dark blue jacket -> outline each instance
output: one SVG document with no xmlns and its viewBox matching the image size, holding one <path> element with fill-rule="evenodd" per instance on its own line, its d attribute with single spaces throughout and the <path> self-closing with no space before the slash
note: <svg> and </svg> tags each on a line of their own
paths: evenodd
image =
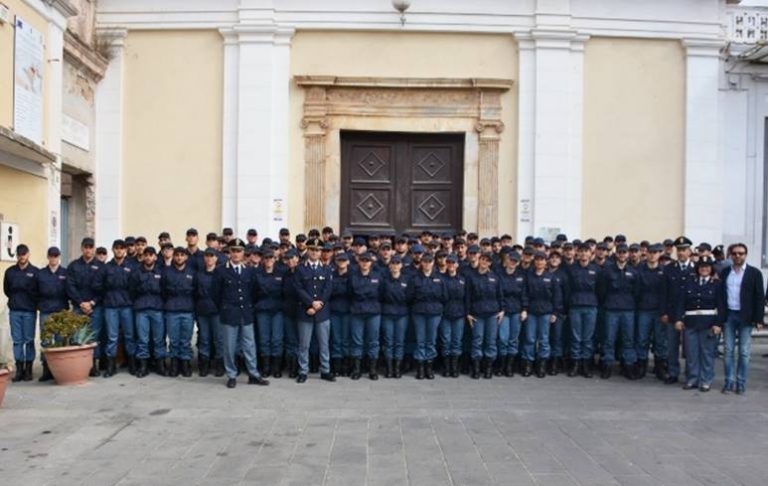
<svg viewBox="0 0 768 486">
<path fill-rule="evenodd" d="M 194 312 L 195 306 L 194 300 L 195 292 L 195 273 L 187 264 L 180 270 L 174 266 L 163 268 L 162 285 L 163 294 L 165 301 L 164 310 L 168 312 L 179 312 L 190 313 Z"/>
<path fill-rule="evenodd" d="M 525 272 L 518 268 L 511 274 L 507 272 L 504 267 L 497 273 L 501 282 L 502 296 L 502 307 L 506 314 L 518 314 L 524 309 L 528 309 L 528 299 L 525 278 Z"/>
<path fill-rule="evenodd" d="M 95 258 L 88 263 L 81 257 L 70 263 L 67 269 L 67 291 L 70 299 L 76 307 L 85 302 L 95 301 L 97 305 L 101 305 L 101 293 L 94 288 L 94 281 L 104 265 Z"/>
<path fill-rule="evenodd" d="M 333 271 L 332 278 L 332 292 L 330 304 L 332 312 L 343 313 L 348 313 L 351 305 L 348 289 L 348 280 L 352 270 L 348 267 L 344 275 L 340 275 L 337 269 Z"/>
<path fill-rule="evenodd" d="M 546 270 L 540 275 L 536 274 L 535 270 L 531 269 L 526 276 L 526 289 L 528 297 L 528 312 L 533 315 L 543 315 L 563 312 L 563 298 L 561 282 L 552 272 Z"/>
<path fill-rule="evenodd" d="M 550 273 L 552 273 L 558 285 L 560 286 L 562 303 L 561 308 L 555 312 L 561 314 L 567 314 L 569 307 L 570 289 L 568 276 L 566 272 L 565 267 L 561 264 L 557 269 L 549 269 Z"/>
<path fill-rule="evenodd" d="M 16 263 L 5 271 L 3 285 L 4 293 L 8 298 L 8 306 L 10 310 L 17 311 L 22 311 L 35 312 L 36 310 L 38 295 L 38 283 L 37 274 L 39 270 L 35 266 L 29 264 L 22 270 Z"/>
<path fill-rule="evenodd" d="M 762 323 L 764 320 L 764 307 L 765 299 L 763 277 L 762 273 L 758 268 L 745 264 L 744 273 L 740 289 L 740 309 L 739 314 L 743 325 L 752 325 L 756 322 Z M 727 266 L 720 274 L 720 279 L 723 283 L 723 289 L 722 298 L 726 300 L 722 307 L 727 309 L 727 278 L 732 270 L 731 266 Z"/>
<path fill-rule="evenodd" d="M 381 305 L 380 301 L 381 297 L 382 281 L 383 280 L 380 274 L 372 269 L 367 276 L 362 275 L 358 268 L 350 276 L 348 283 L 348 291 L 351 299 L 350 314 L 368 314 L 373 315 L 381 313 Z"/>
<path fill-rule="evenodd" d="M 190 254 L 187 261 L 187 265 L 197 274 L 205 270 L 204 254 L 204 250 L 198 248 L 194 254 Z"/>
<path fill-rule="evenodd" d="M 686 329 L 703 330 L 716 326 L 721 326 L 726 316 L 726 310 L 723 306 L 726 301 L 722 299 L 723 287 L 722 283 L 711 278 L 703 283 L 698 278 L 687 280 L 682 290 L 681 297 L 677 304 L 676 310 L 672 317 L 675 321 L 683 321 Z"/>
<path fill-rule="evenodd" d="M 644 262 L 638 268 L 639 279 L 637 297 L 637 309 L 643 311 L 656 311 L 661 312 L 665 300 L 667 279 L 664 273 L 664 268 L 660 265 L 652 269 Z"/>
<path fill-rule="evenodd" d="M 218 308 L 213 299 L 212 290 L 213 281 L 215 274 L 215 268 L 211 271 L 207 271 L 203 265 L 203 269 L 197 272 L 196 276 L 195 305 L 195 309 L 196 315 L 203 316 L 211 316 L 219 313 Z"/>
<path fill-rule="evenodd" d="M 431 274 L 427 276 L 421 270 L 410 279 L 411 285 L 410 293 L 411 307 L 411 312 L 415 314 L 436 315 L 441 315 L 443 311 L 443 307 L 448 298 L 447 291 L 442 275 L 435 269 Z"/>
<path fill-rule="evenodd" d="M 482 318 L 499 313 L 502 309 L 502 299 L 501 282 L 497 274 L 490 270 L 484 274 L 471 270 L 465 274 L 467 282 L 466 306 L 471 316 Z"/>
<path fill-rule="evenodd" d="M 597 293 L 599 276 L 602 270 L 597 264 L 591 262 L 583 267 L 578 261 L 566 267 L 566 272 L 568 280 L 569 295 L 568 300 L 570 307 L 580 306 L 597 307 L 599 303 Z"/>
<path fill-rule="evenodd" d="M 446 289 L 447 299 L 444 306 L 443 313 L 444 319 L 454 320 L 466 317 L 467 313 L 466 302 L 466 297 L 467 287 L 465 277 L 457 273 L 457 276 L 444 275 L 444 280 Z"/>
<path fill-rule="evenodd" d="M 255 312 L 282 312 L 283 300 L 283 274 L 274 266 L 272 273 L 267 273 L 262 266 L 255 270 L 256 285 L 255 286 L 256 295 L 255 306 Z"/>
<path fill-rule="evenodd" d="M 238 274 L 232 264 L 229 262 L 216 268 L 211 288 L 211 294 L 220 314 L 221 324 L 235 326 L 252 325 L 254 321 L 253 302 L 255 279 L 255 270 L 242 264 L 242 271 Z"/>
<path fill-rule="evenodd" d="M 628 264 L 621 270 L 616 263 L 612 261 L 605 266 L 599 282 L 599 295 L 602 297 L 604 309 L 611 311 L 633 311 L 635 307 L 638 283 L 639 279 L 637 271 Z"/>
<path fill-rule="evenodd" d="M 37 277 L 38 298 L 37 307 L 41 313 L 51 313 L 61 311 L 69 308 L 69 300 L 67 295 L 66 282 L 67 277 L 65 267 L 59 266 L 55 272 L 51 272 L 50 267 L 46 266 L 38 270 Z"/>
<path fill-rule="evenodd" d="M 383 285 L 381 298 L 382 304 L 382 315 L 399 317 L 408 315 L 409 292 L 410 282 L 408 278 L 402 274 L 395 280 L 387 270 L 383 277 Z"/>
<path fill-rule="evenodd" d="M 283 274 L 283 311 L 284 315 L 293 318 L 295 318 L 299 309 L 299 300 L 294 281 L 295 280 L 297 268 L 292 271 L 287 268 Z"/>
<path fill-rule="evenodd" d="M 103 269 L 99 272 L 94 281 L 94 286 L 103 296 L 103 305 L 107 308 L 113 308 L 128 307 L 132 306 L 129 281 L 132 272 L 131 267 L 125 262 L 119 266 L 114 259 L 106 264 Z"/>
<path fill-rule="evenodd" d="M 696 278 L 695 268 L 693 262 L 689 261 L 686 269 L 681 269 L 679 262 L 673 262 L 664 267 L 664 271 L 666 278 L 666 293 L 662 309 L 662 313 L 671 317 L 675 314 L 679 301 L 682 295 L 682 290 L 685 286 L 688 280 Z"/>
<path fill-rule="evenodd" d="M 308 260 L 298 266 L 293 281 L 299 303 L 299 308 L 297 312 L 297 318 L 303 321 L 310 321 L 319 323 L 330 319 L 330 300 L 332 292 L 332 270 L 328 267 L 323 265 L 318 262 L 314 269 Z M 313 301 L 321 301 L 324 305 L 311 316 L 306 313 Z"/>
<path fill-rule="evenodd" d="M 130 283 L 131 294 L 133 301 L 133 307 L 135 311 L 149 310 L 162 311 L 164 306 L 162 291 L 162 270 L 156 263 L 150 270 L 142 265 L 136 270 L 131 272 Z"/>
</svg>

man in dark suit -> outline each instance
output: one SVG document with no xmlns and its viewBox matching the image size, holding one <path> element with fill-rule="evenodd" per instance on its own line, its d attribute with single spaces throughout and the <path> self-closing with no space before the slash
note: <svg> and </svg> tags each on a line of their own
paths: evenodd
<svg viewBox="0 0 768 486">
<path fill-rule="evenodd" d="M 269 385 L 268 380 L 262 378 L 257 367 L 256 350 L 253 321 L 254 317 L 253 303 L 254 295 L 255 272 L 254 268 L 246 266 L 244 259 L 244 243 L 239 239 L 234 239 L 229 243 L 230 261 L 216 268 L 212 283 L 211 294 L 220 312 L 224 347 L 224 361 L 227 378 L 227 387 L 233 389 L 236 385 L 237 367 L 235 363 L 236 350 L 241 349 L 249 376 L 248 384 Z"/>
<path fill-rule="evenodd" d="M 299 306 L 297 314 L 299 342 L 299 374 L 297 378 L 297 383 L 303 383 L 307 380 L 309 357 L 309 348 L 314 333 L 316 333 L 319 347 L 321 379 L 328 381 L 335 381 L 334 375 L 330 371 L 329 337 L 330 331 L 330 310 L 329 303 L 332 291 L 332 272 L 330 267 L 322 265 L 319 259 L 321 247 L 321 242 L 317 238 L 307 241 L 307 260 L 298 266 L 293 281 L 295 290 L 298 296 Z"/>
<path fill-rule="evenodd" d="M 751 333 L 754 326 L 762 330 L 764 316 L 765 292 L 762 273 L 759 269 L 746 264 L 748 250 L 745 244 L 739 243 L 729 246 L 731 265 L 723 269 L 720 276 L 725 289 L 722 296 L 726 301 L 723 307 L 727 309 L 724 329 L 725 347 L 724 365 L 725 371 L 725 383 L 722 390 L 724 394 L 734 391 L 738 394 L 744 394 L 751 349 Z M 737 369 L 734 374 L 734 350 L 738 339 L 738 358 Z"/>
</svg>

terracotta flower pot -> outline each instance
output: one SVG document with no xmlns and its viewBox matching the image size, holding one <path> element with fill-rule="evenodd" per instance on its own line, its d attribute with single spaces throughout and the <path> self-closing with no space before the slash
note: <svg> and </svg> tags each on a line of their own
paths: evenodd
<svg viewBox="0 0 768 486">
<path fill-rule="evenodd" d="M 2 368 L 4 369 L 0 369 L 0 407 L 3 401 L 8 384 L 10 380 L 10 373 L 8 369 Z"/>
<path fill-rule="evenodd" d="M 75 385 L 84 383 L 88 381 L 90 370 L 92 366 L 93 354 L 96 343 L 92 343 L 84 346 L 73 346 L 53 348 L 45 348 L 44 351 L 49 368 L 57 384 L 62 385 Z"/>
</svg>

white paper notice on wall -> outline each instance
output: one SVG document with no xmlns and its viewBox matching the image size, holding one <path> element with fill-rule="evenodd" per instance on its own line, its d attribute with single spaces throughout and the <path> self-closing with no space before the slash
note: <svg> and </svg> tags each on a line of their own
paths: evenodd
<svg viewBox="0 0 768 486">
<path fill-rule="evenodd" d="M 5 261 L 16 261 L 16 246 L 21 243 L 19 225 L 5 222 L 0 222 L 0 260 Z"/>
<path fill-rule="evenodd" d="M 62 114 L 62 140 L 86 151 L 90 151 L 90 138 L 89 127 L 85 124 L 65 114 Z"/>
<path fill-rule="evenodd" d="M 14 79 L 14 131 L 38 144 L 42 144 L 43 138 L 43 116 L 44 104 L 43 88 L 44 66 L 44 39 L 41 33 L 17 16 L 15 20 Z"/>
<path fill-rule="evenodd" d="M 272 220 L 275 222 L 283 222 L 284 218 L 283 213 L 283 200 L 280 198 L 274 198 L 272 201 Z"/>
</svg>

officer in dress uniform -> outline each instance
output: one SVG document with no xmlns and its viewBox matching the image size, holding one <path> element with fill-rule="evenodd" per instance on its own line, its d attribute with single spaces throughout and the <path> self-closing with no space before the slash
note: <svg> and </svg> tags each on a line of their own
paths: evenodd
<svg viewBox="0 0 768 486">
<path fill-rule="evenodd" d="M 678 383 L 680 370 L 680 349 L 681 332 L 675 329 L 673 317 L 677 306 L 681 298 L 682 292 L 688 281 L 696 277 L 694 266 L 690 259 L 692 242 L 683 235 L 674 240 L 677 261 L 665 266 L 666 284 L 666 296 L 661 318 L 662 323 L 667 324 L 667 375 L 664 380 L 666 384 Z"/>
<path fill-rule="evenodd" d="M 680 296 L 674 316 L 676 330 L 684 333 L 686 345 L 686 381 L 683 389 L 688 390 L 697 388 L 703 392 L 709 391 L 715 374 L 714 367 L 716 347 L 726 312 L 722 282 L 714 279 L 714 260 L 708 256 L 700 258 L 696 265 L 696 277 L 687 280 Z"/>
<path fill-rule="evenodd" d="M 64 310 L 69 309 L 69 301 L 66 290 L 66 269 L 60 265 L 60 249 L 54 246 L 49 248 L 47 252 L 48 264 L 37 273 L 39 298 L 37 302 L 37 307 L 39 311 L 40 332 L 42 337 L 45 327 L 45 322 L 50 314 Z M 45 359 L 45 354 L 41 352 L 41 359 L 43 367 L 43 373 L 39 380 L 41 382 L 49 381 L 53 378 Z M 41 342 L 42 347 L 46 344 Z"/>
<path fill-rule="evenodd" d="M 230 261 L 216 268 L 211 287 L 211 296 L 220 312 L 224 349 L 224 362 L 227 379 L 227 388 L 236 388 L 238 371 L 235 361 L 236 350 L 241 349 L 249 377 L 248 384 L 268 385 L 269 381 L 261 377 L 257 364 L 255 336 L 253 321 L 254 317 L 253 307 L 255 278 L 254 269 L 246 266 L 244 260 L 244 241 L 235 238 L 229 246 L 230 252 Z"/>
<path fill-rule="evenodd" d="M 299 302 L 299 308 L 297 312 L 299 343 L 299 374 L 297 378 L 297 383 L 302 383 L 306 381 L 309 370 L 309 349 L 313 334 L 317 335 L 319 350 L 321 379 L 328 381 L 335 381 L 335 376 L 331 373 L 330 366 L 329 339 L 330 335 L 330 300 L 332 292 L 332 270 L 328 267 L 321 264 L 319 258 L 322 244 L 318 238 L 307 241 L 307 260 L 297 268 L 293 283 Z"/>
<path fill-rule="evenodd" d="M 26 244 L 21 244 L 16 247 L 17 263 L 6 270 L 3 282 L 4 293 L 8 299 L 9 314 L 14 356 L 16 363 L 16 374 L 12 381 L 32 381 L 32 368 L 35 356 L 35 349 L 34 345 L 35 335 L 36 305 L 38 297 L 38 269 L 29 262 L 29 249 Z"/>
</svg>

